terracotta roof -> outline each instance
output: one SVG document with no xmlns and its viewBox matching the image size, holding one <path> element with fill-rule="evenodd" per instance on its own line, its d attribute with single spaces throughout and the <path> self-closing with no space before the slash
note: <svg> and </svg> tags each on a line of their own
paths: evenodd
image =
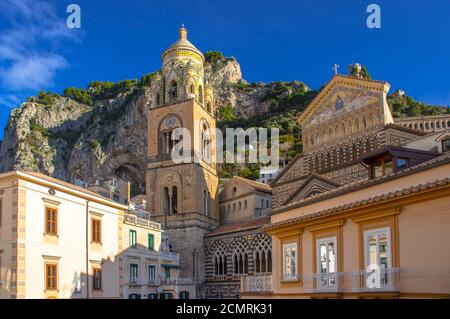
<svg viewBox="0 0 450 319">
<path fill-rule="evenodd" d="M 221 235 L 231 233 L 254 229 L 259 228 L 264 225 L 270 223 L 270 217 L 264 216 L 265 217 L 252 218 L 244 221 L 240 221 L 220 226 L 211 232 L 205 235 L 205 237 L 209 237 Z"/>
<path fill-rule="evenodd" d="M 308 204 L 336 196 L 381 183 L 403 176 L 426 169 L 445 164 L 450 162 L 450 151 L 444 154 L 403 170 L 386 175 L 375 179 L 358 181 L 350 183 L 329 191 L 306 198 L 297 202 L 282 206 L 271 212 L 271 215 L 275 214 L 297 207 L 304 206 Z"/>
<path fill-rule="evenodd" d="M 275 223 L 263 227 L 263 230 L 267 230 L 303 221 L 314 219 L 328 215 L 346 210 L 357 208 L 357 207 L 384 201 L 394 199 L 401 196 L 408 195 L 434 188 L 440 187 L 444 187 L 450 184 L 450 176 L 442 179 L 437 180 L 423 184 L 414 185 L 403 189 L 376 196 L 331 208 L 327 209 L 314 213 L 288 219 Z"/>
<path fill-rule="evenodd" d="M 39 178 L 58 185 L 65 187 L 93 196 L 100 198 L 107 201 L 112 202 L 118 205 L 127 207 L 123 205 L 110 199 L 87 189 L 67 182 L 48 176 L 44 174 L 32 171 L 18 170 L 18 172 L 23 174 L 30 175 L 34 177 Z"/>
<path fill-rule="evenodd" d="M 255 188 L 264 192 L 272 192 L 272 188 L 270 185 L 252 180 L 244 178 L 238 176 L 234 176 L 233 179 L 237 179 L 249 185 L 250 186 Z"/>
</svg>

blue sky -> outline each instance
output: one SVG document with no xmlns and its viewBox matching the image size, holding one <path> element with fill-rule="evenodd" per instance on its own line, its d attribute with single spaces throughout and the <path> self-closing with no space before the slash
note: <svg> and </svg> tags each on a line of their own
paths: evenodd
<svg viewBox="0 0 450 319">
<path fill-rule="evenodd" d="M 400 88 L 416 99 L 433 104 L 450 105 L 450 1 L 446 0 L 370 0 L 347 0 L 235 1 L 113 0 L 72 0 L 68 1 L 18 0 L 0 0 L 0 139 L 12 108 L 18 106 L 29 96 L 41 90 L 50 90 L 60 93 L 68 86 L 85 87 L 91 80 L 107 80 L 114 81 L 130 78 L 138 78 L 143 74 L 159 69 L 161 52 L 176 40 L 178 27 L 184 22 L 189 31 L 189 38 L 201 51 L 218 50 L 229 56 L 235 56 L 240 63 L 245 80 L 252 82 L 262 82 L 300 80 L 317 89 L 331 78 L 333 63 L 340 64 L 340 73 L 346 73 L 347 65 L 356 61 L 366 65 L 374 78 L 388 81 L 392 86 L 391 91 Z M 81 6 L 81 30 L 71 30 L 66 27 L 66 8 L 71 2 Z M 371 2 L 381 6 L 381 29 L 368 29 L 366 8 Z"/>
</svg>

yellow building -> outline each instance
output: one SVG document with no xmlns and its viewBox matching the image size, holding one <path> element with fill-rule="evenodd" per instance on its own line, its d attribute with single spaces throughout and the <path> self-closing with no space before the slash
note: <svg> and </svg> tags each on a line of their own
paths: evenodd
<svg viewBox="0 0 450 319">
<path fill-rule="evenodd" d="M 448 150 L 449 134 L 445 132 L 427 134 L 413 129 L 399 127 L 391 124 L 390 110 L 384 100 L 389 86 L 383 82 L 335 76 L 299 118 L 304 132 L 305 153 L 300 155 L 280 174 L 272 185 L 274 191 L 278 192 L 270 223 L 263 228 L 272 238 L 272 275 L 242 278 L 241 297 L 292 298 L 371 298 L 450 297 L 450 251 L 447 247 L 450 237 L 450 154 Z M 304 167 L 314 170 L 308 175 L 301 175 Z M 372 99 L 378 92 L 378 99 Z M 289 191 L 286 197 L 283 190 Z"/>
</svg>

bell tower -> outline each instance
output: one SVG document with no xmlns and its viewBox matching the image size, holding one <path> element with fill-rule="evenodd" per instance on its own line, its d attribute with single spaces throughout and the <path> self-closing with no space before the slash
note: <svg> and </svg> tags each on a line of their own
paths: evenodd
<svg viewBox="0 0 450 319">
<path fill-rule="evenodd" d="M 204 56 L 187 38 L 187 30 L 182 26 L 179 31 L 179 39 L 162 53 L 162 70 L 151 86 L 151 105 L 148 117 L 148 147 L 146 180 L 147 206 L 153 219 L 161 223 L 169 236 L 173 251 L 180 253 L 180 277 L 192 277 L 197 285 L 196 297 L 202 297 L 202 284 L 204 280 L 204 258 L 203 235 L 219 225 L 218 199 L 218 179 L 216 169 L 216 146 L 213 89 L 204 83 Z M 177 144 L 189 142 L 190 148 L 184 151 L 183 163 L 172 160 L 172 151 Z M 190 136 L 179 137 L 174 134 L 177 128 L 186 128 Z"/>
</svg>

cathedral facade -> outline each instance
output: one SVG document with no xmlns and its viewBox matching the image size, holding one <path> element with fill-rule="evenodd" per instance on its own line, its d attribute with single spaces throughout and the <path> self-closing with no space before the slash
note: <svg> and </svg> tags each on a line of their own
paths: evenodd
<svg viewBox="0 0 450 319">
<path fill-rule="evenodd" d="M 273 191 L 273 209 L 277 208 L 285 205 L 335 188 L 341 185 L 368 179 L 367 168 L 359 161 L 363 156 L 389 145 L 396 146 L 426 134 L 425 132 L 395 124 L 386 97 L 389 87 L 388 82 L 360 79 L 362 78 L 340 75 L 335 75 L 301 115 L 298 121 L 302 129 L 303 152 L 296 156 L 272 183 Z"/>
</svg>

